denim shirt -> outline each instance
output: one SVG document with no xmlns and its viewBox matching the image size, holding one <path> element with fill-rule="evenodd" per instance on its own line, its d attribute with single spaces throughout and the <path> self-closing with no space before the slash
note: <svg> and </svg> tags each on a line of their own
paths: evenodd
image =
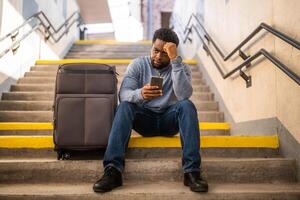
<svg viewBox="0 0 300 200">
<path fill-rule="evenodd" d="M 153 68 L 151 63 L 150 56 L 145 56 L 133 60 L 128 66 L 122 83 L 120 88 L 119 97 L 120 102 L 126 101 L 138 104 L 155 112 L 159 113 L 163 112 L 170 106 L 174 104 L 178 101 L 190 98 L 193 91 L 191 81 L 191 71 L 188 65 L 181 62 L 181 59 L 176 59 L 170 62 L 168 66 L 162 69 L 157 69 Z M 150 83 L 151 76 L 158 76 L 163 77 L 163 86 L 162 90 L 163 94 L 162 96 L 155 98 L 151 100 L 144 100 L 141 93 L 142 88 L 145 84 Z"/>
</svg>

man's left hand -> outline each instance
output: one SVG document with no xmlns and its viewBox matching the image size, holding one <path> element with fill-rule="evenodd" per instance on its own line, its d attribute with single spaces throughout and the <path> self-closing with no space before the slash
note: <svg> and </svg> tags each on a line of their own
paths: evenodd
<svg viewBox="0 0 300 200">
<path fill-rule="evenodd" d="M 171 42 L 167 42 L 163 47 L 163 49 L 168 55 L 168 56 L 170 59 L 171 60 L 175 59 L 177 56 L 177 49 L 176 44 Z"/>
</svg>

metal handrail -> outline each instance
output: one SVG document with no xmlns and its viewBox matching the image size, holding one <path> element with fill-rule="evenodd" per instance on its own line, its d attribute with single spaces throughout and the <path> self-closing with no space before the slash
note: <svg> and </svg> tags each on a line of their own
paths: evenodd
<svg viewBox="0 0 300 200">
<path fill-rule="evenodd" d="M 45 14 L 42 12 L 41 11 L 41 16 L 46 20 L 49 25 L 48 26 L 45 24 L 40 16 L 38 16 L 39 20 L 43 23 L 43 25 L 50 34 L 47 39 L 50 37 L 52 38 L 54 42 L 58 42 L 64 34 L 68 32 L 69 28 L 77 21 L 79 22 L 78 25 L 79 27 L 80 23 L 81 25 L 82 19 L 79 12 L 77 11 L 76 11 L 71 15 L 69 16 L 67 20 L 56 29 L 52 24 Z M 55 34 L 59 33 L 64 26 L 68 25 L 65 30 L 61 35 L 59 38 L 55 38 L 54 35 Z M 78 15 L 78 17 L 69 24 L 69 21 L 76 15 Z M 50 29 L 51 28 L 53 32 L 51 34 Z"/>
<path fill-rule="evenodd" d="M 12 31 L 1 38 L 0 37 L 0 42 L 9 37 L 16 34 L 13 34 L 19 31 L 18 30 L 20 29 L 31 21 L 36 18 L 39 13 L 37 13 L 33 15 L 26 20 L 19 26 Z"/>
<path fill-rule="evenodd" d="M 20 45 L 20 42 L 30 35 L 30 34 L 36 30 L 37 30 L 42 26 L 44 29 L 45 40 L 48 40 L 50 37 L 55 43 L 59 42 L 62 37 L 67 33 L 74 23 L 78 22 L 78 26 L 79 26 L 84 23 L 83 22 L 79 12 L 77 11 L 76 11 L 66 19 L 64 23 L 63 23 L 56 29 L 52 24 L 48 18 L 44 13 L 45 12 L 41 11 L 33 15 L 26 20 L 19 26 L 9 33 L 4 36 L 4 37 L 0 38 L 0 42 L 10 37 L 11 37 L 12 41 L 12 44 L 6 49 L 0 53 L 0 58 L 4 56 L 7 53 L 11 51 L 11 49 L 14 53 Z M 15 40 L 18 34 L 20 29 L 31 22 L 33 19 L 37 19 L 39 22 L 26 33 L 19 39 Z M 56 35 L 61 31 L 63 27 L 65 27 L 65 31 L 60 34 L 56 39 L 55 35 Z M 75 14 L 79 16 L 76 18 L 71 22 L 70 21 L 74 18 Z M 44 21 L 45 19 L 46 23 Z"/>
<path fill-rule="evenodd" d="M 41 24 L 40 22 L 39 24 L 35 25 L 30 31 L 23 35 L 20 39 L 16 41 L 12 44 L 11 44 L 9 48 L 5 49 L 0 55 L 0 59 L 2 57 L 11 50 L 16 51 L 16 50 L 19 46 L 20 42 L 33 32 L 38 29 Z M 16 49 L 15 46 L 18 45 L 18 46 Z"/>
<path fill-rule="evenodd" d="M 223 59 L 225 61 L 226 61 L 233 55 L 238 51 L 249 41 L 257 34 L 263 29 L 274 35 L 291 45 L 299 50 L 300 50 L 300 42 L 299 42 L 285 34 L 277 30 L 270 26 L 265 23 L 262 23 L 247 37 L 235 48 L 227 55 L 225 56 L 223 53 L 214 41 L 210 36 L 202 24 L 197 16 L 193 13 L 190 17 L 186 26 L 185 29 L 184 33 L 185 33 L 189 30 L 188 27 L 192 20 L 194 18 L 198 24 L 202 29 L 205 33 L 205 35 L 204 37 L 213 44 L 217 51 Z"/>
<path fill-rule="evenodd" d="M 183 41 L 185 44 L 193 28 L 195 30 L 203 45 L 203 48 L 206 52 L 212 59 L 223 79 L 227 78 L 234 74 L 235 72 L 240 71 L 240 75 L 246 82 L 247 87 L 251 87 L 251 76 L 247 76 L 242 70 L 243 67 L 249 67 L 252 61 L 256 59 L 261 55 L 268 59 L 293 80 L 300 86 L 300 77 L 296 73 L 291 70 L 279 60 L 264 49 L 261 49 L 252 56 L 247 56 L 241 51 L 241 47 L 243 46 L 251 39 L 261 30 L 264 29 L 268 31 L 299 50 L 300 50 L 300 43 L 286 35 L 264 23 L 261 23 L 259 27 L 257 28 L 245 39 L 231 52 L 225 56 L 220 49 L 209 35 L 200 21 L 195 14 L 192 14 L 189 19 L 187 24 L 185 27 L 184 32 L 185 36 Z M 209 42 L 211 42 L 221 57 L 226 61 L 233 55 L 238 51 L 240 56 L 244 59 L 244 62 L 239 65 L 229 72 L 225 74 L 221 68 L 213 55 L 210 50 L 207 44 L 205 43 L 204 38 Z M 195 25 L 191 24 L 191 20 L 194 16 L 198 24 L 204 32 L 204 36 L 201 35 L 198 29 Z M 171 16 L 177 21 L 175 15 Z"/>
</svg>

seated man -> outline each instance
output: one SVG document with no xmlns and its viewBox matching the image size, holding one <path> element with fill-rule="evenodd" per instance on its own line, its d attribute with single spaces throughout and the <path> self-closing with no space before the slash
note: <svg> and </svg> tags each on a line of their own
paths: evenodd
<svg viewBox="0 0 300 200">
<path fill-rule="evenodd" d="M 103 161 L 104 169 L 104 176 L 94 184 L 93 189 L 96 192 L 106 192 L 122 185 L 122 173 L 124 169 L 125 160 L 125 153 L 131 133 L 132 128 L 143 136 L 169 136 L 174 135 L 180 132 L 180 136 L 183 149 L 182 167 L 184 174 L 184 185 L 189 186 L 192 191 L 199 192 L 207 192 L 208 188 L 207 182 L 201 177 L 200 170 L 201 159 L 199 151 L 200 146 L 199 137 L 200 135 L 198 122 L 197 111 L 194 105 L 189 99 L 193 91 L 191 83 L 191 72 L 188 66 L 182 63 L 181 57 L 177 55 L 177 48 L 179 40 L 175 32 L 169 29 L 161 28 L 155 32 L 152 42 L 151 56 L 141 57 L 136 59 L 129 65 L 120 89 L 119 95 L 120 101 L 113 123 L 109 138 L 108 144 Z M 162 90 L 155 86 L 150 86 L 149 83 L 152 76 L 158 76 L 163 77 L 163 85 Z"/>
</svg>

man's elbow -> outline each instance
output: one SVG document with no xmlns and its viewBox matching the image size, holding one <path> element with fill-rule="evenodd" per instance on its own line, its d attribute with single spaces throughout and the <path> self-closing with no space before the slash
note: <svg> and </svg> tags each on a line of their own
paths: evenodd
<svg viewBox="0 0 300 200">
<path fill-rule="evenodd" d="M 176 96 L 179 101 L 183 100 L 188 99 L 192 96 L 193 92 L 193 88 L 191 87 L 187 89 L 177 93 L 177 94 L 175 93 Z"/>
</svg>

